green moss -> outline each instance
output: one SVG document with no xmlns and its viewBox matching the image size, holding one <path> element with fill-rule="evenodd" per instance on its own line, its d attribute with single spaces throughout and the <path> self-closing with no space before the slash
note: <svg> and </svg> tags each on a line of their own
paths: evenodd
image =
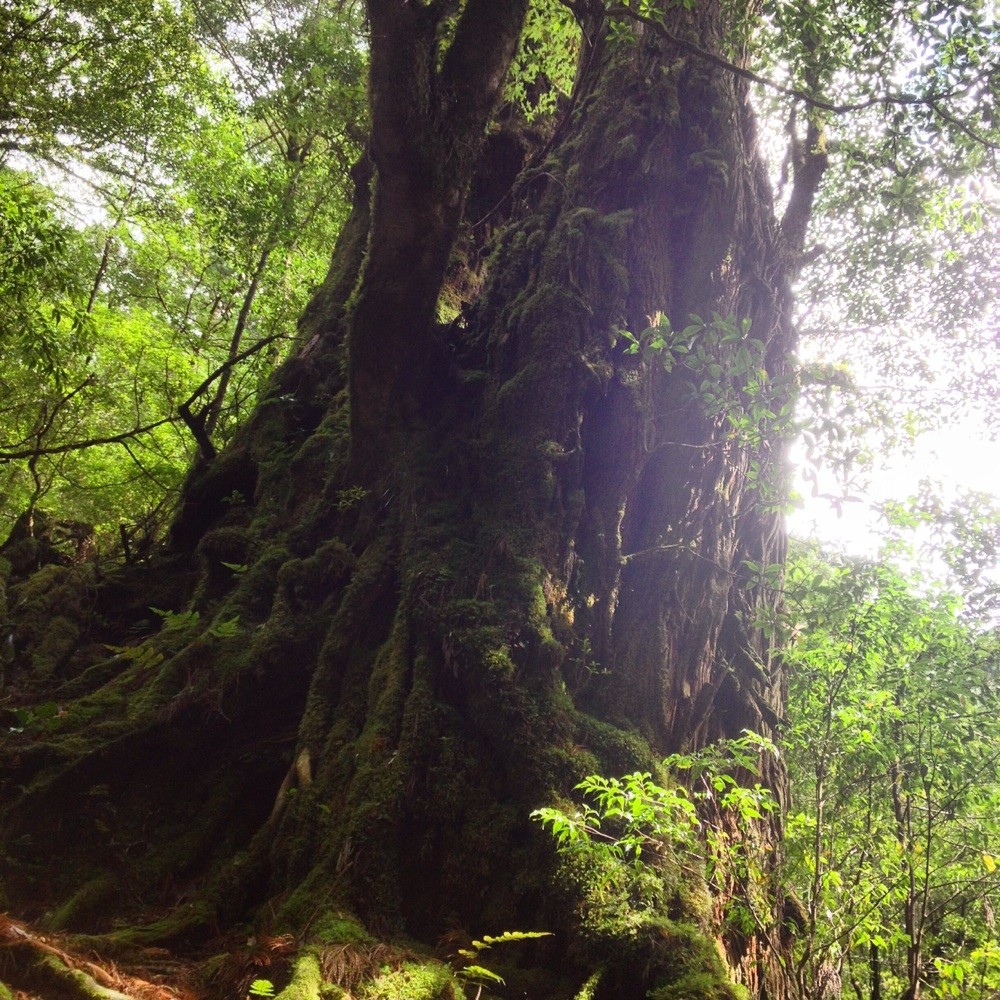
<svg viewBox="0 0 1000 1000">
<path fill-rule="evenodd" d="M 243 527 L 223 526 L 214 529 L 206 533 L 198 544 L 197 550 L 201 555 L 218 561 L 239 564 L 247 561 L 249 554 L 251 542 L 249 534 Z"/>
<path fill-rule="evenodd" d="M 291 893 L 282 903 L 277 912 L 276 925 L 283 928 L 296 928 L 307 926 L 311 916 L 317 911 L 317 899 L 322 899 L 325 887 L 318 883 L 326 879 L 319 865 Z"/>
<path fill-rule="evenodd" d="M 639 734 L 602 721 L 581 711 L 574 714 L 575 730 L 575 739 L 590 750 L 601 763 L 599 773 L 610 774 L 623 774 L 638 770 L 654 772 L 658 771 L 658 763 L 646 740 Z"/>
<path fill-rule="evenodd" d="M 278 571 L 278 583 L 282 593 L 293 608 L 318 604 L 335 588 L 343 586 L 347 581 L 355 563 L 355 557 L 345 545 L 336 538 L 319 545 L 314 554 L 305 559 L 289 559 Z"/>
<path fill-rule="evenodd" d="M 459 1000 L 464 997 L 464 993 L 455 981 L 452 972 L 448 967 L 435 963 L 407 963 L 401 969 L 382 972 L 375 980 L 361 988 L 359 995 L 363 1000 Z"/>
<path fill-rule="evenodd" d="M 125 928 L 107 935 L 104 939 L 113 946 L 126 948 L 169 944 L 186 939 L 203 938 L 216 919 L 216 908 L 210 901 L 203 899 L 177 908 L 160 920 L 137 927 Z"/>
<path fill-rule="evenodd" d="M 198 970 L 200 978 L 205 982 L 213 982 L 221 979 L 225 975 L 227 967 L 231 961 L 231 957 L 229 953 L 224 953 L 216 954 L 204 959 L 198 963 Z"/>
<path fill-rule="evenodd" d="M 603 974 L 603 970 L 598 970 L 589 977 L 574 997 L 573 1000 L 593 1000 Z"/>
<path fill-rule="evenodd" d="M 47 677 L 54 673 L 69 657 L 74 650 L 80 638 L 80 630 L 77 624 L 63 617 L 53 617 L 49 622 L 41 641 L 32 652 L 32 671 L 38 677 Z"/>
<path fill-rule="evenodd" d="M 0 1000 L 15 1000 L 14 994 L 8 986 L 1 981 L 0 982 Z"/>
<path fill-rule="evenodd" d="M 648 921 L 641 936 L 648 936 L 652 947 L 653 961 L 662 971 L 656 976 L 657 984 L 648 994 L 651 1000 L 743 1000 L 745 994 L 731 981 L 716 943 L 701 924 L 688 921 L 676 921 L 660 917 Z"/>
<path fill-rule="evenodd" d="M 487 649 L 483 653 L 481 659 L 489 673 L 513 679 L 516 675 L 517 667 L 510 655 L 508 648 L 505 645 Z"/>
<path fill-rule="evenodd" d="M 582 747 L 553 745 L 546 744 L 540 747 L 536 756 L 539 769 L 544 773 L 548 786 L 555 791 L 571 788 L 588 776 L 602 772 L 597 759 Z"/>
<path fill-rule="evenodd" d="M 322 977 L 319 960 L 314 953 L 306 952 L 297 958 L 294 964 L 291 982 L 277 995 L 277 1000 L 319 1000 L 322 983 Z"/>
<path fill-rule="evenodd" d="M 69 968 L 56 955 L 43 955 L 28 973 L 28 977 L 32 985 L 38 988 L 44 996 L 59 997 L 63 1000 L 129 1000 L 126 994 L 104 987 L 82 971 Z"/>
<path fill-rule="evenodd" d="M 78 645 L 82 629 L 91 616 L 93 575 L 89 567 L 69 567 L 49 565 L 36 572 L 22 583 L 11 589 L 11 605 L 18 608 L 17 625 L 14 635 L 15 649 L 22 655 L 18 658 L 38 677 L 48 677 L 56 673 L 68 660 Z"/>
<path fill-rule="evenodd" d="M 323 944 L 367 944 L 373 940 L 360 922 L 353 918 L 340 913 L 331 912 L 315 921 L 310 928 L 309 935 L 311 939 Z"/>
<path fill-rule="evenodd" d="M 738 1000 L 741 994 L 737 992 L 739 988 L 727 981 L 721 981 L 716 974 L 708 971 L 694 971 L 683 976 L 673 984 L 652 990 L 647 995 L 650 1000 Z"/>
<path fill-rule="evenodd" d="M 6 568 L 5 575 L 9 574 L 13 567 L 17 567 L 19 572 L 23 573 L 38 564 L 39 543 L 36 539 L 28 537 L 13 541 L 9 539 L 4 546 L 5 557 L 4 561 Z"/>
<path fill-rule="evenodd" d="M 65 903 L 45 918 L 43 922 L 46 928 L 52 930 L 62 930 L 104 908 L 106 903 L 116 895 L 118 887 L 114 879 L 106 875 L 88 882 Z"/>
</svg>

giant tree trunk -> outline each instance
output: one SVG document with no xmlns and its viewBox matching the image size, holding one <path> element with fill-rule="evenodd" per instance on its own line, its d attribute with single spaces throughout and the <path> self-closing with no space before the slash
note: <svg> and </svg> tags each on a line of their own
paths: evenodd
<svg viewBox="0 0 1000 1000">
<path fill-rule="evenodd" d="M 580 929 L 572 887 L 553 881 L 554 849 L 527 817 L 590 773 L 643 769 L 663 753 L 753 731 L 769 734 L 782 710 L 782 680 L 758 623 L 774 600 L 755 570 L 784 558 L 779 505 L 785 443 L 748 383 L 782 386 L 793 344 L 787 287 L 819 171 L 805 161 L 784 227 L 776 220 L 744 80 L 669 41 L 672 34 L 717 54 L 731 51 L 722 4 L 667 5 L 665 32 L 629 24 L 614 37 L 595 19 L 568 117 L 517 180 L 483 291 L 454 324 L 437 325 L 434 306 L 450 274 L 463 216 L 482 217 L 468 194 L 476 170 L 498 170 L 483 139 L 525 5 L 469 0 L 447 55 L 438 57 L 440 6 L 372 0 L 372 160 L 357 167 L 358 196 L 325 283 L 303 319 L 303 343 L 228 451 L 192 472 L 168 552 L 152 566 L 106 582 L 69 625 L 93 640 L 110 641 L 154 605 L 176 611 L 159 634 L 106 660 L 67 651 L 52 668 L 65 709 L 43 733 L 21 733 L 5 752 L 6 832 L 13 862 L 6 902 L 59 925 L 107 930 L 116 911 L 162 918 L 128 939 L 195 942 L 252 915 L 309 937 L 337 911 L 354 913 L 375 933 L 433 943 L 459 928 L 475 934 L 542 927 L 557 935 L 526 961 L 561 971 L 521 993 L 570 997 L 599 965 L 606 969 L 597 995 L 631 997 L 715 969 L 714 949 L 684 953 L 668 919 L 721 939 L 731 971 L 758 995 L 781 996 L 781 976 L 766 933 L 726 930 L 677 896 L 658 923 L 627 938 Z M 679 331 L 697 314 L 710 322 L 693 340 L 711 357 L 696 365 L 666 351 L 629 354 L 621 329 L 639 337 L 659 312 Z M 718 331 L 746 322 L 762 353 L 748 368 Z M 66 570 L 11 592 L 36 598 L 71 586 Z M 765 777 L 780 796 L 783 776 L 773 768 Z M 729 996 L 723 978 L 704 996 Z"/>
</svg>

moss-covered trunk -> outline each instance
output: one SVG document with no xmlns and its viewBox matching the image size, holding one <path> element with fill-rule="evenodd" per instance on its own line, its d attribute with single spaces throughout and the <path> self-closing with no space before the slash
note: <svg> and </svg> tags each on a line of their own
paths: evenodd
<svg viewBox="0 0 1000 1000">
<path fill-rule="evenodd" d="M 480 297 L 447 327 L 433 317 L 475 169 L 491 155 L 482 138 L 524 5 L 470 1 L 444 58 L 433 5 L 373 3 L 372 159 L 355 170 L 359 193 L 325 285 L 305 316 L 302 351 L 286 365 L 231 448 L 192 473 L 168 551 L 153 564 L 82 586 L 69 567 L 11 585 L 8 607 L 41 608 L 70 638 L 53 650 L 53 632 L 25 617 L 14 632 L 13 673 L 59 712 L 25 717 L 4 746 L 5 905 L 58 926 L 111 932 L 119 914 L 148 922 L 104 940 L 196 945 L 245 921 L 326 944 L 320 977 L 336 979 L 331 946 L 375 946 L 336 914 L 351 914 L 385 939 L 405 935 L 429 945 L 516 928 L 555 931 L 521 960 L 535 972 L 510 975 L 508 995 L 571 997 L 601 967 L 597 996 L 731 996 L 712 938 L 717 935 L 731 973 L 761 996 L 783 993 L 770 929 L 725 928 L 692 874 L 645 923 L 581 919 L 581 878 L 558 872 L 552 844 L 527 818 L 590 773 L 646 769 L 663 753 L 753 731 L 771 734 L 782 709 L 782 681 L 759 623 L 773 602 L 762 569 L 783 559 L 780 505 L 788 357 L 793 345 L 786 284 L 798 249 L 775 217 L 746 90 L 740 77 L 671 43 L 671 34 L 729 58 L 735 43 L 719 4 L 669 5 L 664 28 L 595 22 L 569 117 L 521 175 Z M 422 995 L 447 995 L 435 977 Z M 399 103 L 398 87 L 425 82 Z M 783 775 L 765 774 L 780 797 Z M 172 612 L 151 622 L 150 605 Z"/>
</svg>

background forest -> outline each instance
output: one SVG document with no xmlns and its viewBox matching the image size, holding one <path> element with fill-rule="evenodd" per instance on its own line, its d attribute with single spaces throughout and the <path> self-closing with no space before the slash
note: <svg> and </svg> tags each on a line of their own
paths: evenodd
<svg viewBox="0 0 1000 1000">
<path fill-rule="evenodd" d="M 58 564 L 141 565 L 164 543 L 192 462 L 213 460 L 250 415 L 278 364 L 313 334 L 308 308 L 349 214 L 369 130 L 367 25 L 361 5 L 336 0 L 139 2 L 11 0 L 0 8 L 0 531 L 6 573 L 23 573 L 16 542 L 32 535 Z M 658 775 L 594 775 L 572 807 L 539 813 L 565 855 L 606 872 L 587 919 L 628 922 L 655 903 L 646 878 L 664 847 L 707 863 L 709 883 L 730 901 L 724 918 L 764 937 L 785 934 L 765 916 L 759 888 L 775 866 L 788 893 L 784 923 L 794 929 L 794 991 L 801 998 L 861 998 L 1000 997 L 1000 656 L 997 498 L 926 481 L 917 493 L 877 504 L 882 550 L 862 556 L 794 538 L 787 566 L 746 560 L 744 570 L 777 600 L 757 624 L 782 650 L 789 699 L 773 740 L 755 734 L 668 757 Z M 717 411 L 751 439 L 764 415 L 797 443 L 795 481 L 770 483 L 769 505 L 838 511 L 864 498 L 867 481 L 895 455 L 918 452 L 920 435 L 962 420 L 995 443 L 998 431 L 996 17 L 977 3 L 770 3 L 757 40 L 755 94 L 778 203 L 791 199 L 799 131 L 837 162 L 819 190 L 797 282 L 799 345 L 793 403 L 756 396 L 760 413 L 729 414 L 720 388 Z M 506 87 L 502 109 L 548 143 L 570 111 L 587 5 L 534 0 Z M 694 347 L 699 329 L 726 343 L 726 316 L 703 321 L 684 347 L 655 315 L 646 331 L 620 331 L 627 350 L 647 361 L 670 351 L 703 397 L 727 374 Z M 43 734 L 63 710 L 61 700 L 24 675 L 5 676 L 12 657 L 3 653 L 0 717 L 8 734 Z M 453 960 L 469 996 L 502 988 L 479 946 Z M 479 288 L 448 284 L 436 305 L 439 324 L 459 323 Z M 786 802 L 756 781 L 757 755 L 779 757 L 790 776 Z M 784 816 L 783 842 L 754 844 L 754 825 L 771 810 Z M 190 625 L 177 613 L 150 609 L 168 631 Z M 500 208 L 513 178 L 479 195 Z M 825 104 L 800 98 L 821 81 Z M 648 3 L 624 4 L 639 19 L 651 17 Z M 235 488 L 225 501 L 236 509 L 251 500 Z M 580 670 L 601 669 L 581 647 Z M 49 913 L 52 931 L 74 922 Z M 385 985 L 365 996 L 397 996 Z M 341 493 L 345 509 L 364 498 Z M 822 38 L 829 63 L 814 58 Z"/>
</svg>

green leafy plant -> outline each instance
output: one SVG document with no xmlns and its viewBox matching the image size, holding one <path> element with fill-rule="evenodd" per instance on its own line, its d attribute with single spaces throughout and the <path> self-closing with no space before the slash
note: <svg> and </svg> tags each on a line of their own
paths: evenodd
<svg viewBox="0 0 1000 1000">
<path fill-rule="evenodd" d="M 902 573 L 887 565 L 844 560 L 829 561 L 805 552 L 792 564 L 786 596 L 799 621 L 797 642 L 786 653 L 790 682 L 789 727 L 785 738 L 793 795 L 786 831 L 787 880 L 804 903 L 796 968 L 800 995 L 810 995 L 827 964 L 837 961 L 851 978 L 875 982 L 885 995 L 913 995 L 932 980 L 937 996 L 953 995 L 955 988 L 977 996 L 992 996 L 997 980 L 997 944 L 993 906 L 1000 880 L 995 854 L 1000 838 L 996 817 L 1000 797 L 996 678 L 997 631 L 962 621 L 955 598 L 945 592 L 920 593 Z"/>
<path fill-rule="evenodd" d="M 338 510 L 345 511 L 352 509 L 362 502 L 367 497 L 368 492 L 364 487 L 358 486 L 353 486 L 339 491 L 336 495 L 336 505 Z"/>
<path fill-rule="evenodd" d="M 274 985 L 270 980 L 264 979 L 256 979 L 250 985 L 248 989 L 248 996 L 253 997 L 271 997 L 275 996 L 275 989 Z"/>
<path fill-rule="evenodd" d="M 482 939 L 473 940 L 468 948 L 458 949 L 458 955 L 468 963 L 456 968 L 455 975 L 465 983 L 476 986 L 475 998 L 478 1000 L 484 987 L 490 984 L 504 985 L 504 979 L 493 971 L 479 963 L 481 954 L 495 945 L 536 939 L 551 936 L 551 932 L 531 931 L 506 931 L 496 936 L 484 935 Z"/>
<path fill-rule="evenodd" d="M 240 634 L 239 617 L 238 615 L 231 618 L 217 620 L 209 627 L 209 632 L 213 637 L 221 639 L 232 638 Z"/>
<path fill-rule="evenodd" d="M 667 374 L 681 368 L 686 371 L 685 385 L 689 394 L 698 399 L 707 417 L 724 419 L 729 435 L 746 445 L 758 447 L 766 437 L 785 436 L 794 433 L 795 385 L 790 377 L 769 375 L 765 362 L 763 341 L 751 336 L 751 320 L 713 312 L 709 321 L 693 313 L 683 330 L 675 330 L 665 313 L 658 312 L 649 317 L 649 326 L 637 335 L 625 329 L 617 330 L 619 339 L 626 344 L 625 355 L 637 356 L 646 364 L 658 364 Z"/>
<path fill-rule="evenodd" d="M 760 755 L 778 753 L 773 741 L 746 730 L 743 736 L 694 753 L 669 755 L 662 764 L 678 780 L 668 785 L 658 784 L 649 772 L 636 772 L 618 779 L 591 775 L 576 786 L 584 798 L 574 812 L 548 807 L 533 811 L 532 817 L 550 829 L 562 854 L 580 853 L 605 873 L 598 906 L 627 926 L 655 904 L 660 887 L 657 876 L 675 864 L 691 873 L 702 872 L 721 889 L 736 885 L 742 892 L 729 913 L 745 925 L 764 926 L 769 921 L 753 899 L 764 879 L 762 859 L 755 855 L 755 837 L 731 838 L 732 825 L 744 832 L 778 807 L 772 792 L 757 782 L 746 784 L 741 776 L 758 774 Z"/>
<path fill-rule="evenodd" d="M 64 714 L 60 706 L 55 702 L 46 702 L 39 705 L 10 710 L 11 721 L 16 723 L 8 728 L 10 732 L 19 733 L 31 728 L 42 729 L 50 729 L 54 727 L 55 721 Z"/>
<path fill-rule="evenodd" d="M 187 631 L 197 626 L 200 616 L 198 611 L 192 610 L 175 612 L 154 607 L 149 609 L 163 621 L 162 634 L 167 634 Z"/>
</svg>

